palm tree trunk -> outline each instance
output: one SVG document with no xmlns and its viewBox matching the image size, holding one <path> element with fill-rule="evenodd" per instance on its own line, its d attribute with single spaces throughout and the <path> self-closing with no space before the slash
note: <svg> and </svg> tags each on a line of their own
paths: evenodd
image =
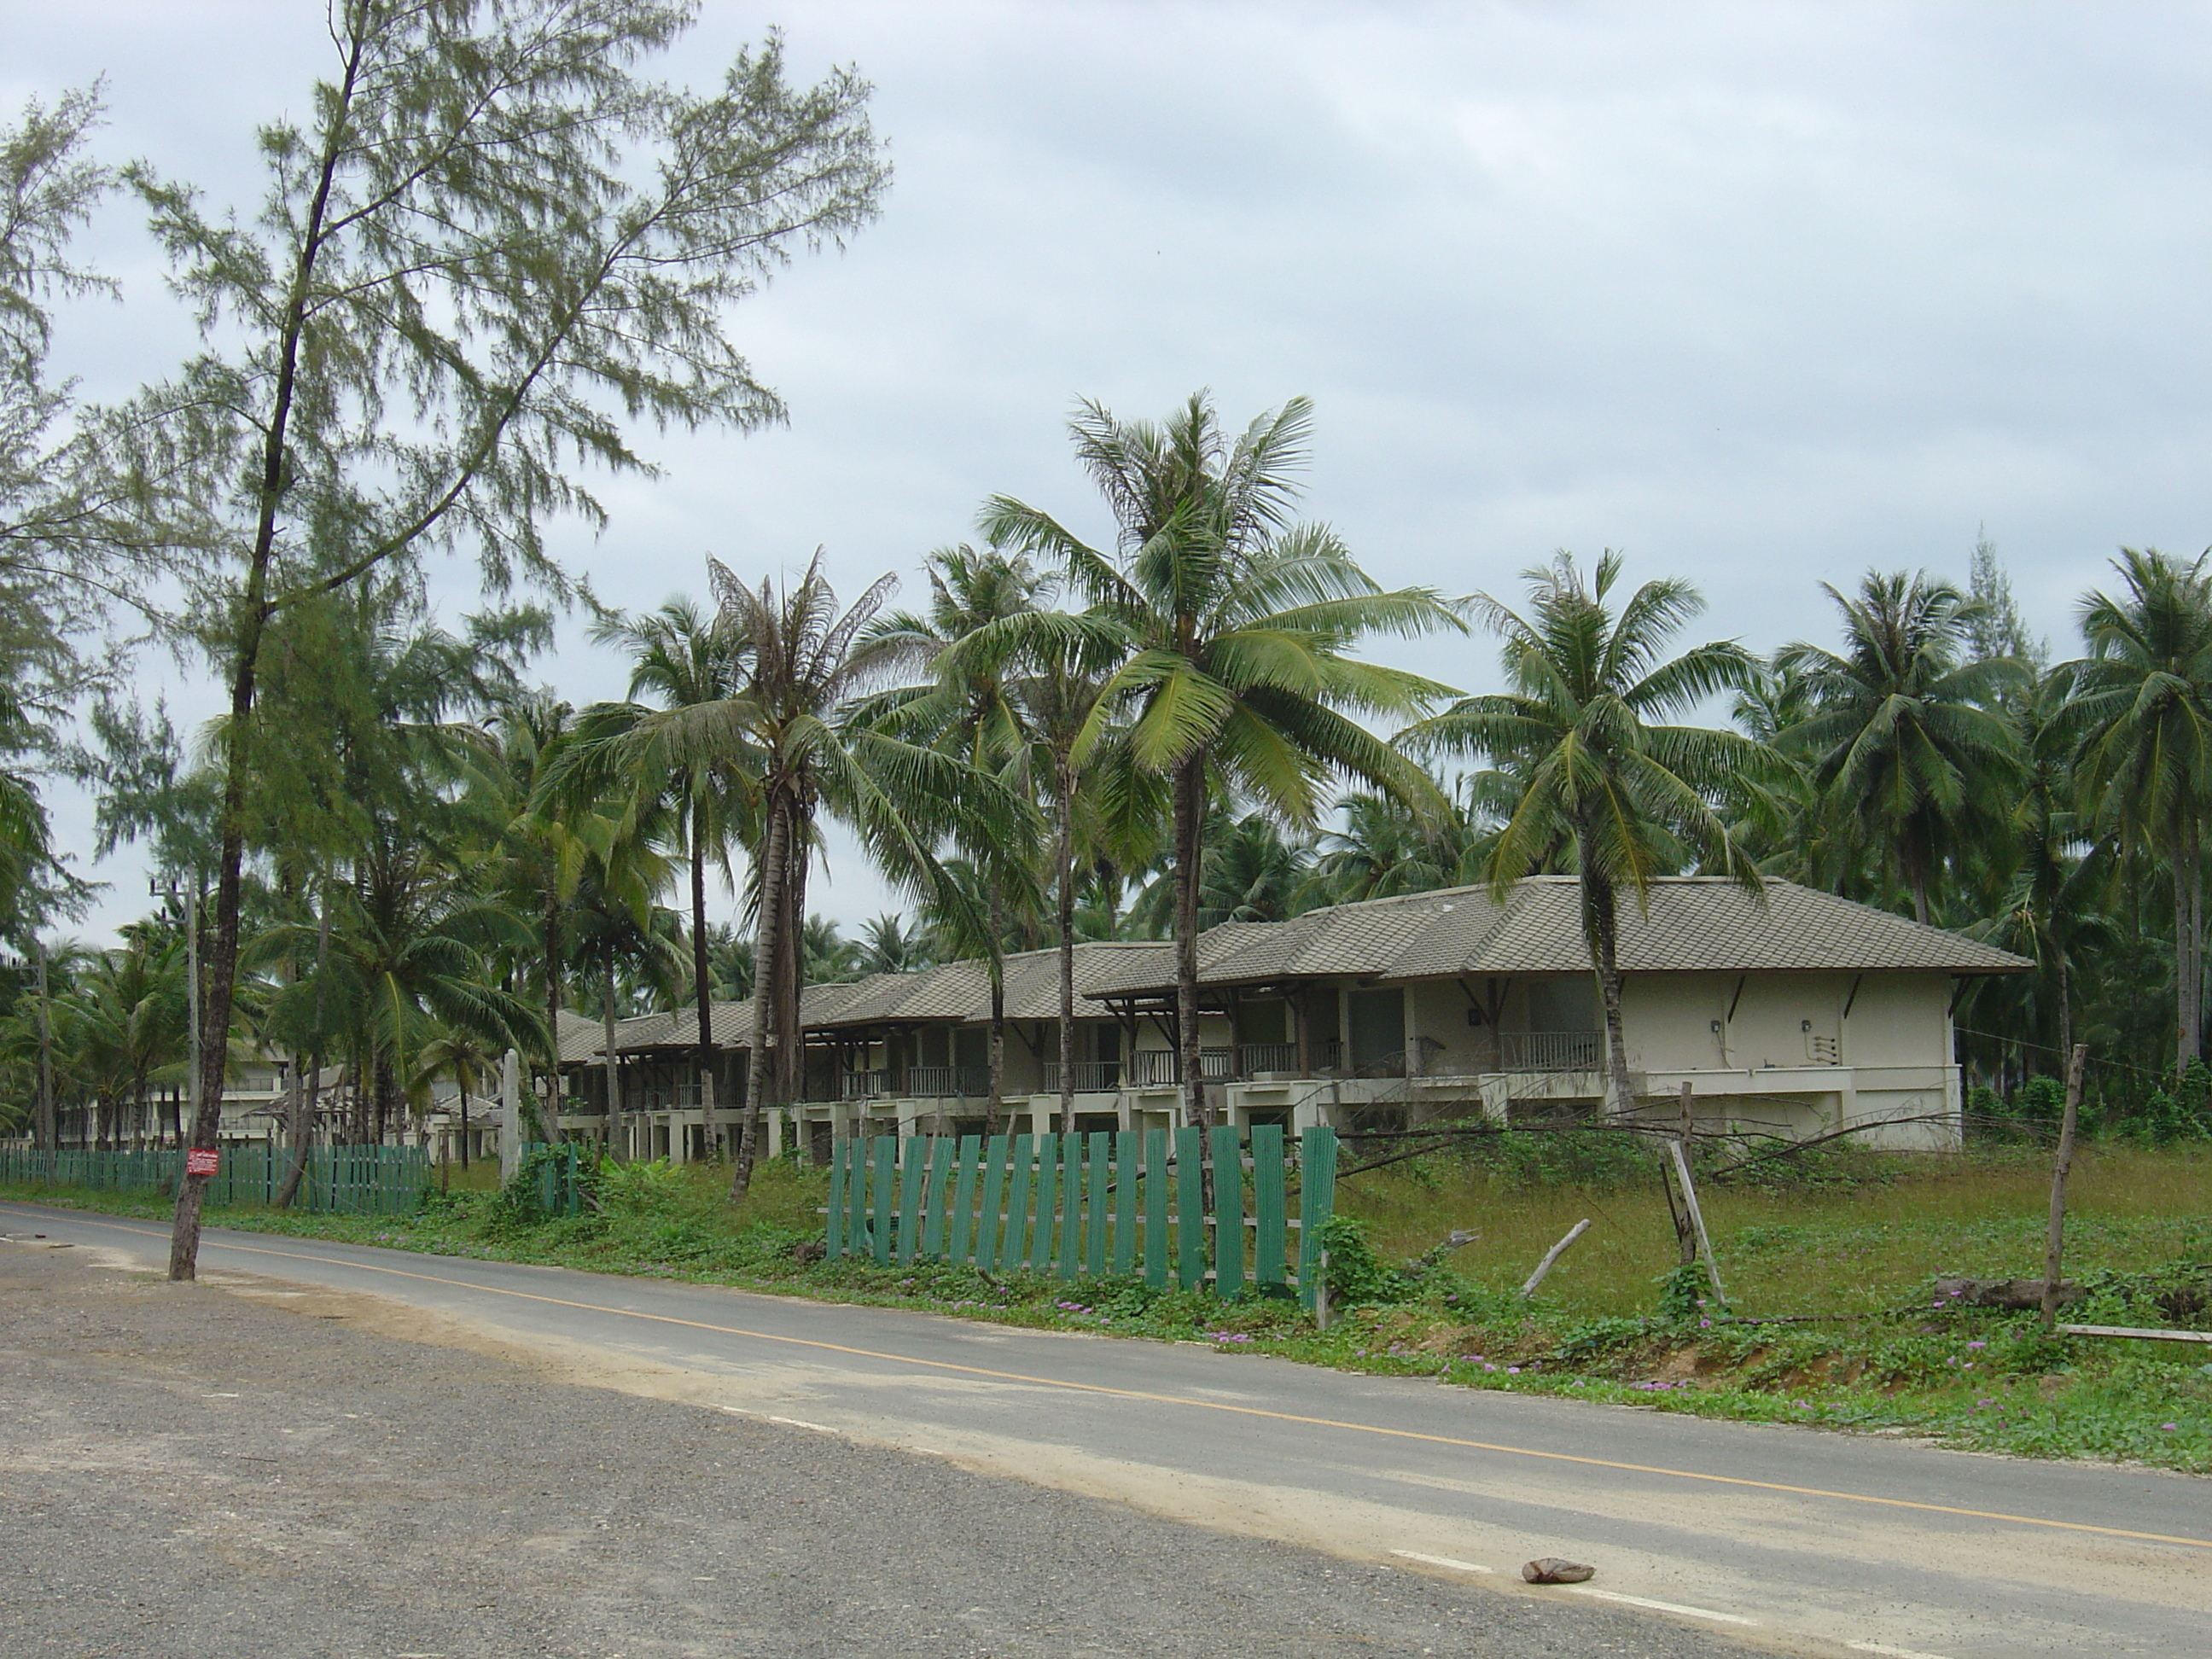
<svg viewBox="0 0 2212 1659">
<path fill-rule="evenodd" d="M 558 897 L 550 882 L 543 918 L 544 940 L 544 963 L 547 1016 L 547 1033 L 552 1046 L 551 1073 L 556 1095 L 558 1087 L 559 1017 L 562 1007 L 560 974 L 561 951 L 561 913 Z"/>
<path fill-rule="evenodd" d="M 702 1154 L 712 1157 L 714 1148 L 713 1124 L 714 1054 L 711 1020 L 711 980 L 707 937 L 705 860 L 708 812 L 703 787 L 695 778 L 690 834 L 691 855 L 692 950 L 697 1021 L 696 1068 L 702 1115 Z M 609 968 L 609 989 L 612 988 L 612 969 Z"/>
<path fill-rule="evenodd" d="M 1634 1091 L 1626 1060 L 1621 1006 L 1621 979 L 1617 963 L 1617 897 L 1610 882 L 1592 872 L 1590 852 L 1585 845 L 1579 860 L 1582 866 L 1581 888 L 1586 937 L 1600 992 L 1605 1028 L 1607 1114 L 1616 1117 L 1626 1115 L 1634 1106 Z"/>
<path fill-rule="evenodd" d="M 1058 1011 L 1061 1133 L 1073 1134 L 1075 1128 L 1074 933 L 1073 811 L 1074 777 L 1066 755 L 1055 755 L 1054 854 L 1057 891 L 1059 1006 Z"/>
<path fill-rule="evenodd" d="M 2177 1017 L 2177 1075 L 2201 1053 L 2202 1006 L 2201 872 L 2196 830 L 2186 812 L 2179 810 L 2172 814 L 2169 833 L 2174 916 L 2174 951 Z"/>
<path fill-rule="evenodd" d="M 274 1200 L 276 1208 L 286 1208 L 295 1200 L 309 1156 L 316 1095 L 319 1085 L 320 1055 L 319 1052 L 307 1056 L 307 1075 L 298 1079 L 289 1129 L 291 1157 L 287 1173 Z M 313 1038 L 318 1043 L 321 1042 L 326 984 L 325 970 L 331 923 L 327 883 L 319 907 Z"/>
<path fill-rule="evenodd" d="M 733 1167 L 731 1195 L 732 1202 L 742 1201 L 747 1192 L 756 1156 L 763 1100 L 771 1069 L 768 1050 L 771 1000 L 780 995 L 781 929 L 788 806 L 779 793 L 770 794 L 759 865 L 760 880 L 755 951 L 756 975 L 744 1107 Z"/>
<path fill-rule="evenodd" d="M 610 1149 L 626 1162 L 628 1151 L 623 1140 L 619 1064 L 617 1048 L 616 974 L 613 958 L 611 952 L 605 967 L 603 1012 L 602 1015 L 604 1055 L 607 1102 L 607 1133 Z"/>
<path fill-rule="evenodd" d="M 1210 1125 L 1202 1070 L 1196 940 L 1204 808 L 1204 760 L 1201 755 L 1186 761 L 1177 767 L 1173 784 L 1174 896 L 1174 933 L 1176 969 L 1177 1040 L 1188 1124 L 1202 1127 Z"/>
<path fill-rule="evenodd" d="M 990 981 L 990 1020 L 988 1041 L 989 1099 L 987 1109 L 987 1135 L 997 1133 L 997 1124 L 1006 1115 L 1004 1092 L 1004 1016 L 1005 998 L 1003 945 L 1006 931 L 1003 898 L 997 881 L 983 877 L 988 890 L 988 922 L 991 935 L 988 945 Z"/>
<path fill-rule="evenodd" d="M 802 1098 L 804 1090 L 802 1031 L 800 1023 L 806 978 L 805 935 L 811 847 L 808 822 L 801 805 L 794 799 L 788 805 L 783 858 L 782 917 L 779 933 L 780 978 L 775 1009 L 777 1039 L 776 1099 L 782 1103 Z"/>
<path fill-rule="evenodd" d="M 2058 1009 L 2059 1055 L 2070 1059 L 2073 1049 L 2073 1026 L 2070 1006 L 2070 975 L 2066 954 L 2062 946 L 2055 951 Z"/>
</svg>

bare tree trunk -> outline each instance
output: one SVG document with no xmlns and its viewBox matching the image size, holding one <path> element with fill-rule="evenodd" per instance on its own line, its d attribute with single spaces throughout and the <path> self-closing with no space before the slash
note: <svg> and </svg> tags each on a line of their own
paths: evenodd
<svg viewBox="0 0 2212 1659">
<path fill-rule="evenodd" d="M 771 1000 L 780 994 L 780 957 L 788 805 L 778 794 L 768 801 L 768 817 L 760 858 L 760 874 L 755 953 L 756 981 L 747 1070 L 745 1103 L 733 1168 L 731 1199 L 741 1202 L 748 1189 L 757 1152 L 763 1100 L 771 1070 L 768 1047 Z"/>
<path fill-rule="evenodd" d="M 1176 770 L 1173 787 L 1174 890 L 1174 933 L 1176 966 L 1177 1040 L 1188 1124 L 1203 1127 L 1210 1125 L 1203 1076 L 1196 944 L 1204 809 L 1204 760 L 1201 756 L 1184 762 Z"/>
<path fill-rule="evenodd" d="M 1054 853 L 1059 933 L 1058 950 L 1059 1005 L 1058 1012 L 1060 1066 L 1060 1123 L 1062 1133 L 1074 1133 L 1075 1125 L 1074 913 L 1073 835 L 1073 831 L 1074 775 L 1065 753 L 1054 756 Z"/>
</svg>

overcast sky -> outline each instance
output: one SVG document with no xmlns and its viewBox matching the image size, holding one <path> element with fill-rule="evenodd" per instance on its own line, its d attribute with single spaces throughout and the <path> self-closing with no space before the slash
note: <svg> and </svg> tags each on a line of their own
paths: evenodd
<svg viewBox="0 0 2212 1659">
<path fill-rule="evenodd" d="M 913 574 L 928 548 L 963 538 L 986 493 L 1012 493 L 1104 533 L 1063 431 L 1076 396 L 1152 416 L 1204 386 L 1236 423 L 1298 392 L 1319 406 L 1310 500 L 1382 581 L 1511 593 L 1520 570 L 1558 548 L 1626 550 L 1632 574 L 1688 574 L 1711 600 L 1702 636 L 1735 636 L 1756 648 L 1832 631 L 1820 581 L 1847 585 L 1871 564 L 1962 572 L 1980 526 L 2000 547 L 2032 623 L 2070 649 L 2072 604 L 2120 544 L 2196 552 L 2212 538 L 2206 495 L 2212 9 L 2198 4 L 1456 4 L 809 3 L 714 3 L 669 73 L 704 84 L 738 45 L 781 22 L 795 77 L 849 62 L 870 79 L 897 173 L 884 216 L 843 254 L 805 260 L 733 317 L 732 333 L 792 410 L 787 429 L 649 445 L 667 477 L 611 489 L 606 533 L 562 543 L 605 599 L 635 607 L 702 586 L 708 552 L 746 574 L 788 568 L 819 544 L 848 594 L 887 568 Z M 0 89 L 9 105 L 107 76 L 112 156 L 145 155 L 225 201 L 251 199 L 254 122 L 302 112 L 330 52 L 319 3 L 0 3 Z M 118 212 L 93 239 L 128 300 L 70 316 L 60 357 L 97 394 L 162 374 L 191 342 L 131 215 Z M 854 924 L 886 903 L 870 872 L 842 852 L 812 890 L 825 912 Z M 1406 663 L 1470 690 L 1492 679 L 1490 648 L 1462 641 L 1393 648 Z M 572 642 L 544 671 L 575 702 L 619 692 L 620 664 Z M 88 933 L 143 909 L 142 872 L 120 861 Z M 64 845 L 84 844 L 85 808 L 63 802 Z"/>
</svg>

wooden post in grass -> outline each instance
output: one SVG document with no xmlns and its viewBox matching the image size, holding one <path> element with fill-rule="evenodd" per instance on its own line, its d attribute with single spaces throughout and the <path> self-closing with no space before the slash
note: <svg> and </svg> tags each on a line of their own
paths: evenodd
<svg viewBox="0 0 2212 1659">
<path fill-rule="evenodd" d="M 2069 1057 L 2061 1132 L 2053 1173 L 2050 1205 L 2045 1268 L 2041 1302 L 2041 1322 L 2046 1332 L 2054 1329 L 2058 1303 L 2062 1262 L 2066 1186 L 2075 1143 L 2079 1109 L 2086 1058 L 2086 1044 L 2075 1043 Z"/>
<path fill-rule="evenodd" d="M 1662 1166 L 1662 1184 L 1666 1187 L 1671 1218 L 1676 1231 L 1680 1264 L 1686 1267 L 1697 1261 L 1697 1249 L 1691 1217 L 1686 1176 L 1679 1182 L 1670 1179 Z M 1686 1168 L 1686 1154 L 1694 1136 L 1692 1084 L 1686 1079 L 1680 1086 L 1681 1121 L 1674 1151 L 1684 1155 L 1672 1160 L 1676 1168 Z"/>
</svg>

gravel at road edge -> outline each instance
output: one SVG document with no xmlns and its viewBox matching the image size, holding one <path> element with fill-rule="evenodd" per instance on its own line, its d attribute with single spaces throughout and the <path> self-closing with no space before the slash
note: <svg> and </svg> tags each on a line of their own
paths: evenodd
<svg viewBox="0 0 2212 1659">
<path fill-rule="evenodd" d="M 519 1364 L 405 1341 L 227 1293 L 95 1267 L 84 1253 L 21 1240 L 0 1245 L 0 1642 L 9 1655 L 197 1659 L 648 1659 L 881 1656 L 1455 1655 L 1492 1659 L 1727 1659 L 1754 1651 L 1700 1630 L 1344 1561 L 1159 1520 L 1109 1504 L 757 1420 L 550 1381 Z"/>
</svg>

